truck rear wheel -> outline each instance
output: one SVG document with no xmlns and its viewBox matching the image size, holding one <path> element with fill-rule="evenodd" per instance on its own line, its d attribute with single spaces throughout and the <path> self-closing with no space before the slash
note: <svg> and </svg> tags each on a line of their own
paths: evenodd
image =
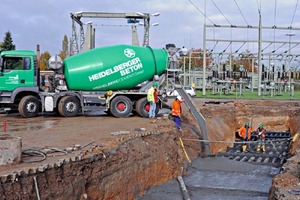
<svg viewBox="0 0 300 200">
<path fill-rule="evenodd" d="M 36 117 L 37 116 L 40 109 L 40 103 L 37 97 L 29 95 L 22 98 L 20 102 L 18 108 L 18 112 L 19 110 L 20 115 L 26 118 Z"/>
<path fill-rule="evenodd" d="M 110 106 L 110 113 L 115 117 L 121 118 L 122 117 L 127 117 L 131 114 L 132 110 L 132 105 L 131 101 L 128 97 L 124 96 L 117 96 L 111 101 Z"/>
<path fill-rule="evenodd" d="M 136 104 L 135 109 L 139 116 L 146 118 L 150 117 L 149 116 L 150 104 L 147 99 L 146 97 L 139 99 Z M 155 115 L 157 115 L 159 111 L 159 107 L 158 105 L 156 106 Z"/>
<path fill-rule="evenodd" d="M 79 100 L 74 96 L 64 96 L 59 102 L 58 107 L 58 111 L 61 116 L 68 117 L 73 117 L 77 116 L 79 111 L 80 105 Z"/>
</svg>

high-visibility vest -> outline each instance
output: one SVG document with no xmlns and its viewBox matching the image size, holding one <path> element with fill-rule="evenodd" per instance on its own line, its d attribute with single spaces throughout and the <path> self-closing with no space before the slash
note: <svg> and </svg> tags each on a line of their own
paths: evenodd
<svg viewBox="0 0 300 200">
<path fill-rule="evenodd" d="M 250 127 L 248 127 L 248 131 L 245 126 L 244 126 L 240 128 L 239 131 L 241 137 L 245 139 L 246 138 L 251 139 L 251 134 L 253 131 L 254 130 Z"/>
<path fill-rule="evenodd" d="M 177 116 L 181 117 L 180 116 L 182 112 L 181 107 L 181 101 L 177 100 L 174 100 L 173 104 L 172 105 L 172 115 Z"/>
<path fill-rule="evenodd" d="M 148 90 L 147 97 L 148 102 L 153 102 L 153 104 L 155 100 L 154 97 L 154 88 L 152 87 Z"/>
</svg>

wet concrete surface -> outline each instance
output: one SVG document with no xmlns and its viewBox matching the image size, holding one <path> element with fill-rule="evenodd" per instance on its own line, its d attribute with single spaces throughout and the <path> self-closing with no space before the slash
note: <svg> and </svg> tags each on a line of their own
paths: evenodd
<svg viewBox="0 0 300 200">
<path fill-rule="evenodd" d="M 188 166 L 186 175 L 183 178 L 189 195 L 192 200 L 216 200 L 220 199 L 225 200 L 255 199 L 260 200 L 267 200 L 273 177 L 280 172 L 280 168 L 269 166 L 258 165 L 231 160 L 223 157 L 208 157 L 206 158 L 199 158 L 196 160 L 192 161 L 192 165 Z M 137 197 L 138 200 L 162 199 L 171 200 L 182 200 L 183 198 L 179 184 L 176 179 L 167 183 L 149 189 L 143 197 Z"/>
</svg>

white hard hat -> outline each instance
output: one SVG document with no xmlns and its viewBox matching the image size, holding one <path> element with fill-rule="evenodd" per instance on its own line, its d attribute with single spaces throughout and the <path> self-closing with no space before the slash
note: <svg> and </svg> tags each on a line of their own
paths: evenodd
<svg viewBox="0 0 300 200">
<path fill-rule="evenodd" d="M 182 100 L 182 98 L 179 94 L 176 98 L 180 101 Z"/>
</svg>

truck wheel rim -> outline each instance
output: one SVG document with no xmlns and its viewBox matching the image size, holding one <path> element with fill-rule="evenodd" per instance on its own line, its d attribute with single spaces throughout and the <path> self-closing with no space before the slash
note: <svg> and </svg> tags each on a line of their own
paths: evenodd
<svg viewBox="0 0 300 200">
<path fill-rule="evenodd" d="M 66 104 L 66 109 L 68 112 L 72 112 L 76 110 L 76 104 L 72 103 L 74 102 L 70 102 Z"/>
<path fill-rule="evenodd" d="M 117 109 L 120 111 L 124 111 L 126 107 L 124 103 L 120 103 L 117 105 Z"/>
<path fill-rule="evenodd" d="M 148 111 L 150 110 L 150 105 L 148 104 L 146 105 L 145 106 L 145 110 Z"/>
<path fill-rule="evenodd" d="M 36 111 L 37 107 L 37 105 L 35 103 L 31 102 L 27 104 L 27 111 L 31 113 L 34 113 Z"/>
</svg>

